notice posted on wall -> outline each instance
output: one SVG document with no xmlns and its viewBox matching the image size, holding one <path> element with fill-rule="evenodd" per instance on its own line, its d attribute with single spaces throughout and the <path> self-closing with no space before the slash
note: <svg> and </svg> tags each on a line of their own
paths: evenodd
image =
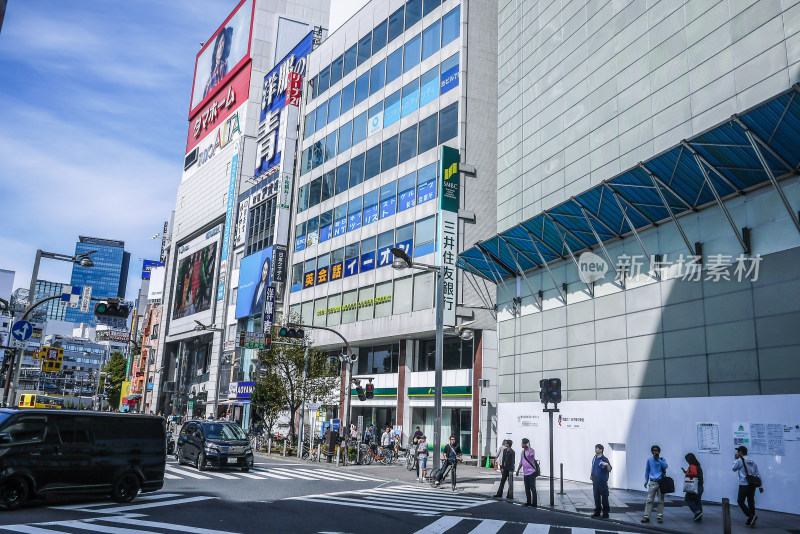
<svg viewBox="0 0 800 534">
<path fill-rule="evenodd" d="M 720 453 L 719 423 L 697 423 L 697 450 L 700 452 L 715 453 Z"/>
<path fill-rule="evenodd" d="M 752 423 L 734 423 L 733 428 L 733 434 L 734 448 L 743 445 L 748 448 L 748 454 L 785 456 L 784 424 Z"/>
<path fill-rule="evenodd" d="M 784 441 L 800 441 L 800 424 L 784 424 Z"/>
</svg>

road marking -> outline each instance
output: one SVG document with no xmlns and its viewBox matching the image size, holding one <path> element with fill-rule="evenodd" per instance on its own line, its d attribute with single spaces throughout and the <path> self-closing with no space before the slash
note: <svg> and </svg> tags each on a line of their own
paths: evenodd
<svg viewBox="0 0 800 534">
<path fill-rule="evenodd" d="M 550 530 L 550 525 L 529 523 L 523 532 L 523 534 L 548 534 Z"/>
<path fill-rule="evenodd" d="M 286 476 L 278 474 L 258 468 L 254 470 L 259 474 L 266 476 L 283 480 L 289 480 L 291 477 Z"/>
<path fill-rule="evenodd" d="M 25 525 L 2 525 L 0 529 L 9 530 L 16 533 L 23 534 L 64 534 L 62 532 Z"/>
<path fill-rule="evenodd" d="M 358 474 L 354 473 L 350 473 L 334 472 L 323 468 L 314 470 L 316 472 L 322 471 L 329 477 L 340 480 L 363 481 L 380 481 L 380 479 L 373 478 Z"/>
<path fill-rule="evenodd" d="M 460 522 L 463 518 L 454 516 L 443 516 L 437 520 L 437 521 L 418 531 L 414 534 L 442 534 Z"/>
<path fill-rule="evenodd" d="M 115 522 L 151 528 L 157 528 L 167 530 L 175 530 L 183 533 L 196 534 L 238 534 L 233 532 L 182 525 L 151 521 L 133 519 L 125 517 L 115 518 L 103 518 L 91 519 L 87 521 Z"/>
<path fill-rule="evenodd" d="M 131 505 L 115 506 L 107 508 L 92 510 L 86 510 L 93 512 L 107 514 L 114 514 L 131 510 L 137 510 L 156 507 L 180 504 L 205 500 L 214 499 L 217 497 L 209 496 L 198 496 L 196 497 L 192 497 L 147 503 Z"/>
<path fill-rule="evenodd" d="M 182 478 L 183 477 L 176 476 L 165 472 L 164 477 L 165 479 L 176 480 L 181 480 Z"/>
<path fill-rule="evenodd" d="M 241 472 L 243 473 L 239 473 L 239 477 L 240 476 L 257 480 L 266 480 L 269 478 L 258 474 Z"/>
<path fill-rule="evenodd" d="M 111 501 L 105 501 L 90 503 L 59 506 L 54 506 L 48 507 L 52 509 L 64 510 L 83 509 L 106 506 L 116 504 Z M 183 494 L 167 493 L 155 493 L 139 496 L 136 499 L 137 502 L 144 501 L 148 501 L 172 498 L 175 497 L 179 497 Z"/>
<path fill-rule="evenodd" d="M 205 476 L 186 469 L 182 468 L 173 467 L 168 464 L 165 468 L 171 472 L 190 477 L 191 478 L 208 480 L 212 477 Z"/>
<path fill-rule="evenodd" d="M 219 472 L 206 471 L 202 471 L 204 475 L 209 475 L 213 477 L 217 477 L 219 478 L 233 480 L 237 480 L 237 477 L 232 475 Z"/>
<path fill-rule="evenodd" d="M 319 478 L 315 477 L 306 476 L 301 474 L 297 474 L 296 471 L 289 469 L 284 469 L 274 468 L 268 472 L 276 472 L 283 475 L 287 476 L 291 478 L 297 478 L 307 480 L 319 480 Z"/>
<path fill-rule="evenodd" d="M 484 519 L 476 528 L 470 531 L 470 534 L 496 534 L 503 526 L 507 522 L 498 520 Z"/>
</svg>

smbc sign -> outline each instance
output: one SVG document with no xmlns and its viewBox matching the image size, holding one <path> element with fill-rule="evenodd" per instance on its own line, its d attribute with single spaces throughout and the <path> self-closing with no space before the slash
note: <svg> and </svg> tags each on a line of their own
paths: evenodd
<svg viewBox="0 0 800 534">
<path fill-rule="evenodd" d="M 460 204 L 460 183 L 459 168 L 460 154 L 458 150 L 443 145 L 440 149 L 439 180 L 440 200 L 439 227 L 439 264 L 443 267 L 444 319 L 444 326 L 456 326 L 457 284 L 456 263 L 459 250 L 458 241 L 458 212 Z"/>
</svg>

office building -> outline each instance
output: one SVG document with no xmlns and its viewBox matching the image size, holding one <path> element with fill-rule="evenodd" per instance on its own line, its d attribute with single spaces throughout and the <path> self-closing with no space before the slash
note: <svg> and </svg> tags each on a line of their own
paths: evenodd
<svg viewBox="0 0 800 534">
<path fill-rule="evenodd" d="M 67 284 L 53 282 L 42 280 L 37 280 L 35 288 L 34 302 L 49 297 L 62 295 L 62 287 Z M 59 300 L 50 300 L 39 306 L 44 309 L 46 314 L 46 320 L 53 320 L 64 321 L 67 309 L 66 306 L 62 306 Z"/>
<path fill-rule="evenodd" d="M 455 252 L 494 233 L 496 181 L 496 7 L 490 2 L 463 4 L 457 0 L 372 0 L 309 55 L 307 74 L 309 86 L 302 110 L 299 181 L 294 201 L 288 300 L 288 313 L 309 325 L 335 327 L 349 342 L 359 357 L 353 371 L 363 388 L 371 378 L 376 397 L 362 403 L 353 395 L 352 422 L 363 416 L 364 425 L 392 425 L 408 438 L 418 424 L 432 439 L 435 336 L 435 276 L 430 272 L 393 270 L 391 248 L 402 248 L 416 262 L 435 265 L 445 262 L 445 318 L 443 435 L 455 434 L 465 454 L 476 454 L 481 425 L 488 427 L 486 410 L 480 411 L 478 385 L 484 360 L 496 358 L 495 322 L 463 275 L 454 273 Z M 343 349 L 339 338 L 323 331 L 313 331 L 315 346 L 334 353 Z M 454 327 L 468 322 L 476 335 L 466 342 L 455 335 Z M 442 183 L 457 183 L 454 198 L 443 198 Z"/>
<path fill-rule="evenodd" d="M 640 489 L 642 469 L 652 443 L 659 443 L 672 468 L 688 451 L 697 454 L 707 478 L 721 482 L 706 486 L 705 499 L 718 501 L 736 489 L 729 470 L 735 444 L 748 444 L 762 472 L 774 473 L 773 484 L 784 489 L 760 496 L 759 507 L 793 512 L 797 484 L 790 474 L 800 467 L 799 442 L 786 432 L 800 405 L 800 306 L 797 263 L 800 258 L 800 184 L 797 177 L 800 103 L 796 93 L 800 63 L 795 7 L 781 2 L 616 2 L 598 3 L 501 0 L 499 10 L 497 235 L 461 253 L 458 266 L 496 284 L 499 310 L 498 433 L 531 438 L 540 457 L 547 452 L 547 419 L 539 403 L 539 379 L 560 378 L 564 397 L 555 431 L 555 464 L 563 462 L 566 479 L 587 480 L 586 452 L 603 442 L 612 464 L 611 486 Z"/>
<path fill-rule="evenodd" d="M 74 263 L 71 277 L 70 286 L 92 286 L 92 298 L 125 298 L 130 257 L 130 253 L 124 250 L 124 242 L 100 238 L 80 236 L 75 249 L 75 255 L 96 251 L 91 256 L 94 266 L 89 269 Z M 95 325 L 93 310 L 82 314 L 78 308 L 68 308 L 65 315 L 65 320 L 74 323 L 85 323 Z"/>
</svg>

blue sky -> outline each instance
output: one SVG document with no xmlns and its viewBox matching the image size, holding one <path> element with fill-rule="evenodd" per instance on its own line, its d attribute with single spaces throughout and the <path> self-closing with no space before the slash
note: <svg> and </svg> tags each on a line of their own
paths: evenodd
<svg viewBox="0 0 800 534">
<path fill-rule="evenodd" d="M 158 259 L 160 239 L 151 240 L 172 211 L 181 174 L 188 124 L 188 110 L 195 57 L 202 42 L 209 38 L 239 0 L 147 0 L 125 1 L 91 0 L 37 0 L 9 2 L 0 37 L 0 204 L 2 227 L 0 234 L 0 268 L 16 271 L 14 287 L 28 287 L 36 249 L 72 255 L 79 234 L 123 240 L 132 257 L 127 296 L 132 299 L 138 290 L 141 259 Z M 38 278 L 68 283 L 72 266 L 61 261 L 43 260 Z M 331 26 L 335 28 L 350 16 L 365 0 L 333 0 Z"/>
</svg>

